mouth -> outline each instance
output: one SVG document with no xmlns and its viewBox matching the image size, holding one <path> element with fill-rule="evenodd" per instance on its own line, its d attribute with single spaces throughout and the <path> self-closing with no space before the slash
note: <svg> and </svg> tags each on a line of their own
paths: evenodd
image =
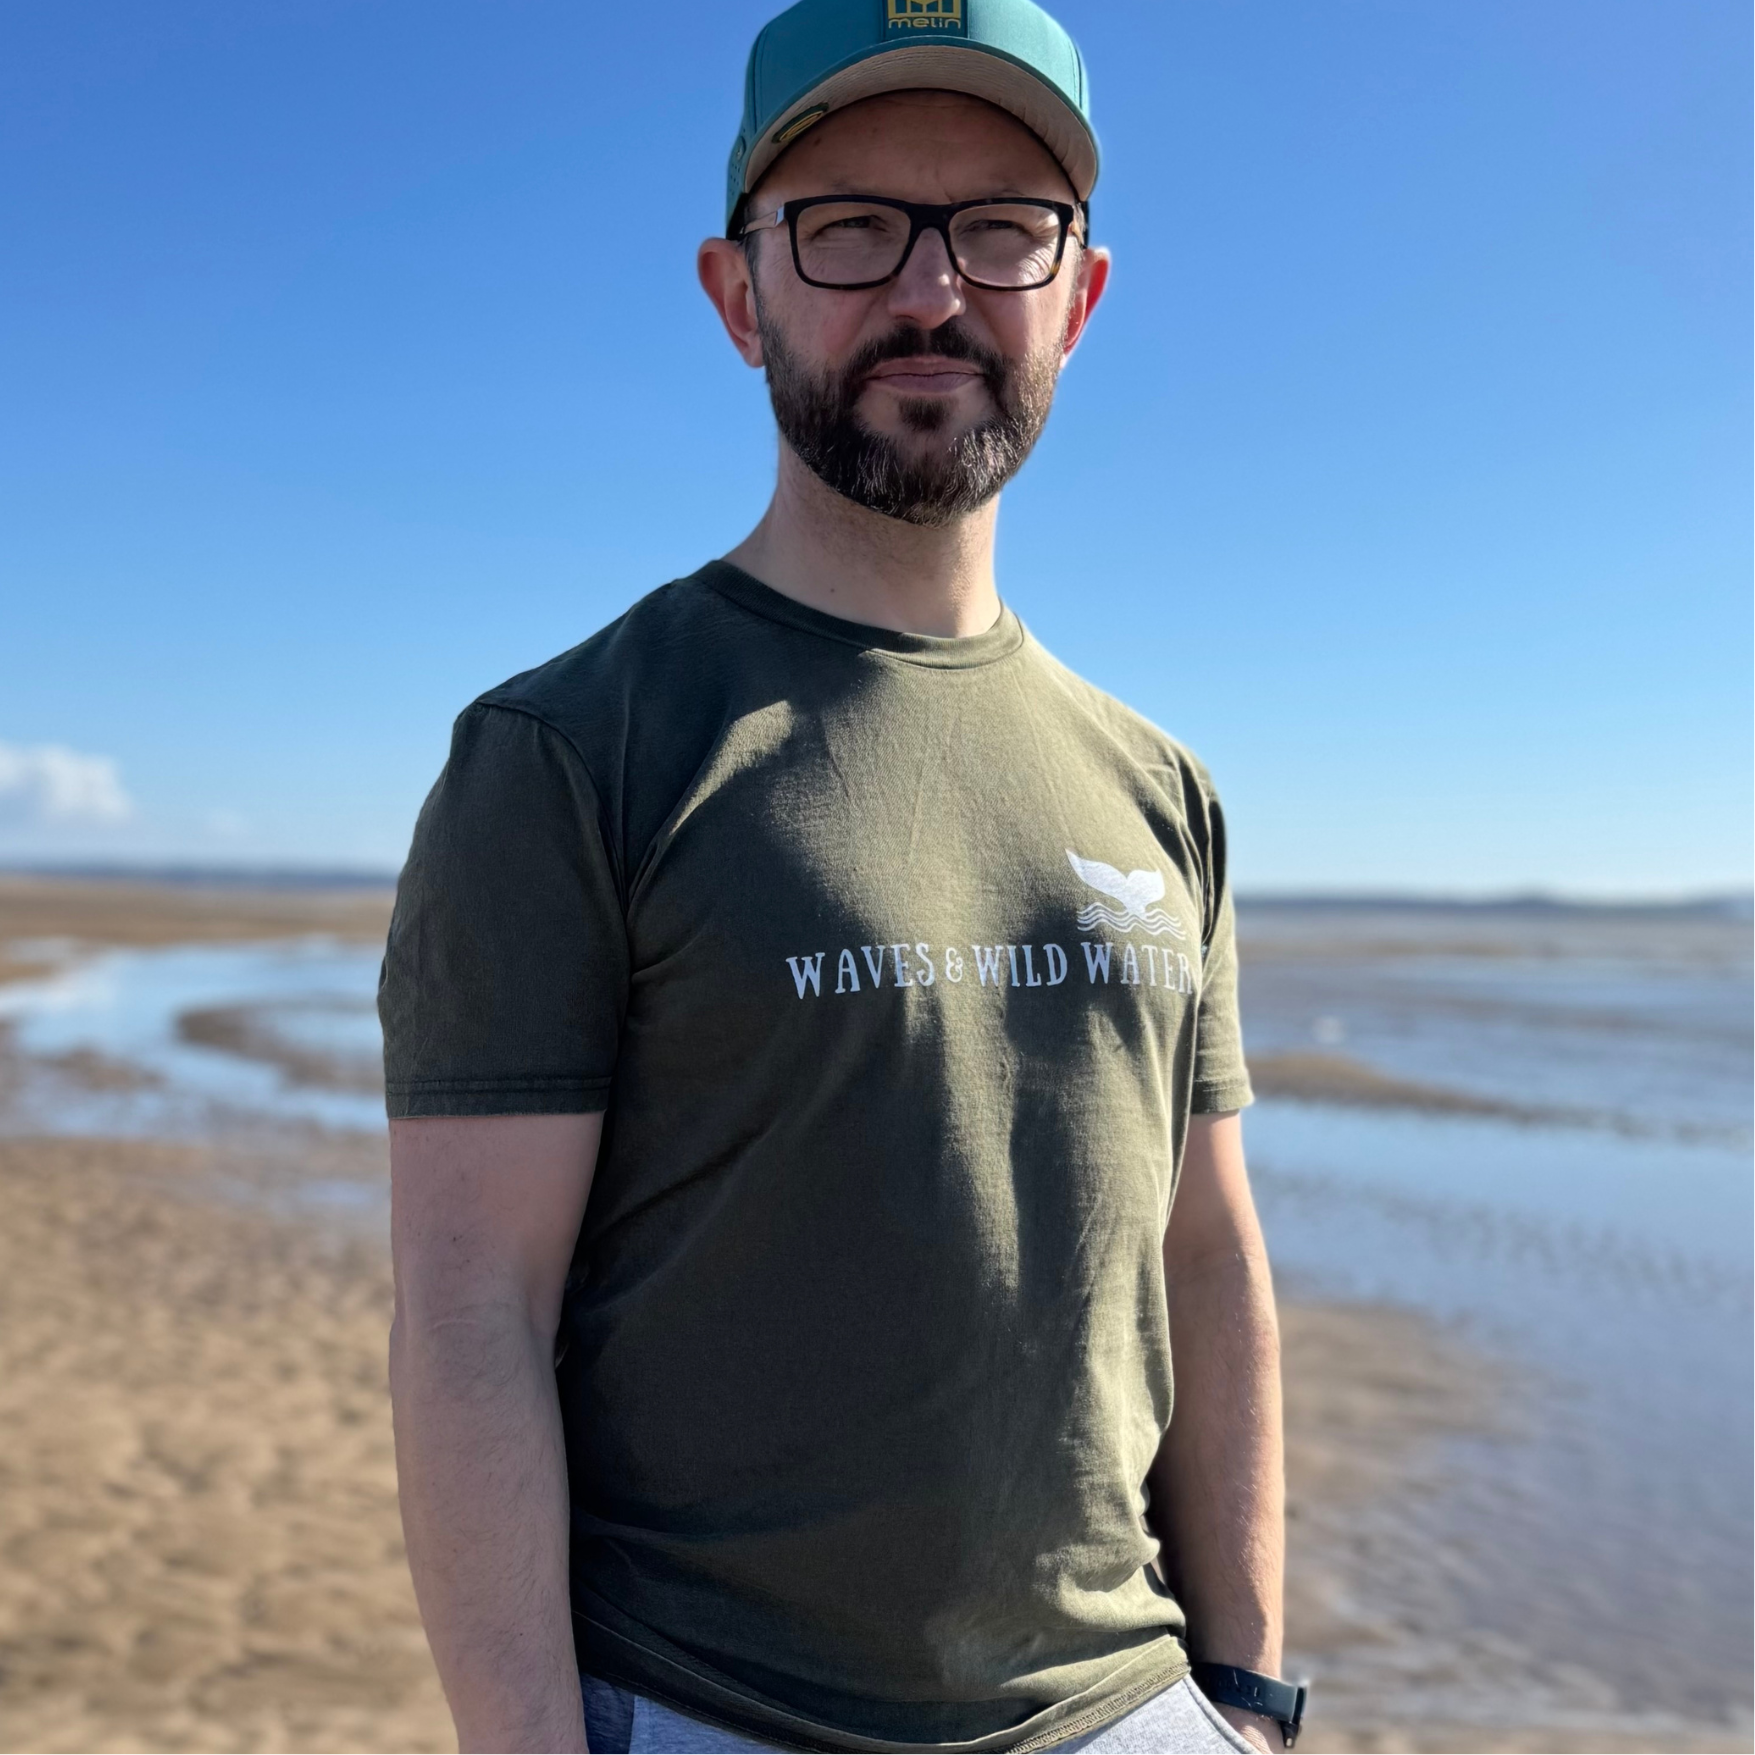
<svg viewBox="0 0 1755 1755">
<path fill-rule="evenodd" d="M 934 355 L 919 355 L 882 362 L 867 374 L 865 381 L 868 385 L 880 385 L 897 393 L 911 397 L 951 395 L 971 384 L 981 384 L 983 373 L 971 362 Z"/>
</svg>

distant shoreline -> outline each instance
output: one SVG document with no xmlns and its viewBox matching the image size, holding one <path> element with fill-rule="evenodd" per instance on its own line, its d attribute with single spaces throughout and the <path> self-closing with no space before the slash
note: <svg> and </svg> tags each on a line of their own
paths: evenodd
<svg viewBox="0 0 1755 1755">
<path fill-rule="evenodd" d="M 1570 915 L 1600 918 L 1613 916 L 1755 920 L 1755 891 L 1711 891 L 1680 897 L 1572 897 L 1534 891 L 1482 896 L 1467 896 L 1397 892 L 1245 892 L 1236 896 L 1238 911 L 1258 915 L 1275 912 L 1345 914 L 1393 912 L 1406 915 L 1533 916 Z"/>
<path fill-rule="evenodd" d="M 1237 908 L 1246 914 L 1319 913 L 1332 915 L 1391 912 L 1404 915 L 1529 916 L 1555 915 L 1690 918 L 1755 921 L 1755 890 L 1708 891 L 1676 897 L 1576 897 L 1541 891 L 1520 891 L 1477 896 L 1407 891 L 1244 891 L 1237 896 Z M 395 887 L 400 871 L 382 867 L 103 862 L 0 862 L 0 881 L 56 881 L 179 889 L 291 891 L 388 890 Z"/>
<path fill-rule="evenodd" d="M 296 891 L 387 890 L 395 888 L 400 871 L 380 867 L 300 866 L 267 865 L 257 866 L 181 864 L 65 863 L 15 864 L 0 862 L 0 882 L 71 882 L 146 888 Z"/>
</svg>

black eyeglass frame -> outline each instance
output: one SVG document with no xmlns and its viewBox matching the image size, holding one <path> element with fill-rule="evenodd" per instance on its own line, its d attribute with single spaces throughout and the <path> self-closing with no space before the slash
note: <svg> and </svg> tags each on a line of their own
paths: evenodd
<svg viewBox="0 0 1755 1755">
<path fill-rule="evenodd" d="M 1060 271 L 1069 234 L 1083 246 L 1085 239 L 1073 231 L 1074 222 L 1082 218 L 1089 233 L 1088 204 L 1072 204 L 1040 198 L 987 197 L 943 205 L 914 203 L 897 198 L 859 194 L 841 194 L 791 199 L 769 214 L 736 225 L 731 233 L 735 241 L 744 242 L 752 231 L 787 226 L 795 271 L 805 284 L 825 290 L 851 291 L 868 290 L 888 284 L 903 271 L 922 232 L 935 229 L 943 240 L 950 261 L 961 279 L 983 290 L 1018 292 L 1037 290 L 1052 283 Z M 904 213 L 910 221 L 910 232 L 896 267 L 881 278 L 855 283 L 827 282 L 811 278 L 803 269 L 797 231 L 799 216 L 809 208 L 850 202 L 886 207 Z M 949 232 L 952 219 L 963 211 L 995 205 L 1038 208 L 1054 213 L 1059 222 L 1059 235 L 1052 266 L 1042 279 L 1018 287 L 985 281 L 966 272 Z"/>
</svg>

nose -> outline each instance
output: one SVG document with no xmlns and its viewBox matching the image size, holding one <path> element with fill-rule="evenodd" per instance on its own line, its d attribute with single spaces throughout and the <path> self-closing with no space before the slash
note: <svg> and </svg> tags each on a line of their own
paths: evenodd
<svg viewBox="0 0 1755 1755">
<path fill-rule="evenodd" d="M 889 285 L 887 305 L 891 316 L 911 322 L 928 331 L 963 313 L 967 307 L 963 284 L 941 233 L 927 228 L 917 237 L 913 248 L 894 281 Z"/>
</svg>

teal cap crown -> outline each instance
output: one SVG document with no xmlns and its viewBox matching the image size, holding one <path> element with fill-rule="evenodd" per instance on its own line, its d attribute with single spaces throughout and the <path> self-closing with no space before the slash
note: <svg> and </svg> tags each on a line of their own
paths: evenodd
<svg viewBox="0 0 1755 1755">
<path fill-rule="evenodd" d="M 882 92 L 920 88 L 956 91 L 983 99 L 1009 112 L 1036 133 L 1061 164 L 1081 201 L 1087 200 L 1097 178 L 1100 154 L 1089 116 L 1088 84 L 1080 51 L 1064 28 L 1032 0 L 801 0 L 766 24 L 752 47 L 746 71 L 743 120 L 728 164 L 726 224 L 733 228 L 742 199 L 790 142 L 831 111 Z"/>
</svg>

